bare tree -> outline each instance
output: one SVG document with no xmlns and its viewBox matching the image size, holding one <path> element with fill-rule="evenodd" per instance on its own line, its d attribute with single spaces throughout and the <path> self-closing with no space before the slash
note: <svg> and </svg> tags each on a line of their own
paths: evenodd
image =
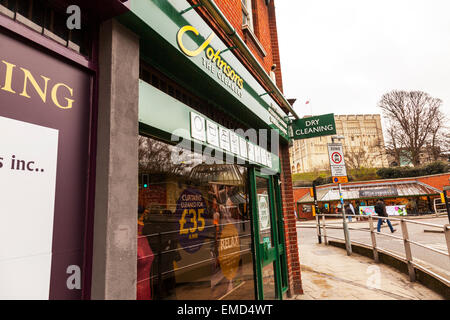
<svg viewBox="0 0 450 320">
<path fill-rule="evenodd" d="M 400 165 L 401 161 L 401 157 L 402 151 L 401 147 L 398 143 L 400 137 L 398 136 L 398 132 L 393 125 L 388 125 L 387 130 L 386 128 L 387 137 L 385 149 L 386 149 L 386 154 L 392 156 L 390 157 L 394 158 L 397 165 Z"/>
<path fill-rule="evenodd" d="M 369 152 L 364 148 L 361 146 L 357 146 L 359 147 L 346 147 L 344 152 L 346 165 L 351 169 L 359 170 L 360 169 L 366 167 L 370 167 L 372 166 L 373 158 Z"/>
<path fill-rule="evenodd" d="M 191 153 L 180 148 L 175 147 L 147 137 L 139 136 L 138 154 L 139 158 L 139 170 L 148 173 L 155 173 L 159 174 L 163 173 L 167 174 L 178 175 L 183 173 L 186 167 L 188 167 L 190 163 L 190 157 Z M 174 157 L 173 158 L 175 152 L 178 159 L 182 159 L 186 158 L 187 161 L 172 161 Z"/>
<path fill-rule="evenodd" d="M 388 120 L 388 126 L 387 130 L 388 136 L 388 150 L 398 161 L 401 155 L 409 160 L 415 166 L 420 165 L 420 155 L 427 142 L 433 141 L 433 131 L 436 139 L 442 128 L 443 123 L 439 120 L 444 117 L 439 109 L 442 103 L 441 99 L 431 97 L 429 94 L 421 91 L 392 91 L 383 95 L 379 103 L 379 107 L 383 110 L 383 114 Z M 433 145 L 438 145 L 436 140 Z"/>
</svg>

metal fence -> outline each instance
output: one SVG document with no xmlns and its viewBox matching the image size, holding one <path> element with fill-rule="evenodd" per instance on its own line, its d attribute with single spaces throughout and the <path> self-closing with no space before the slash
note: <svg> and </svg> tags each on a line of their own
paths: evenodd
<svg viewBox="0 0 450 320">
<path fill-rule="evenodd" d="M 447 257 L 450 265 L 450 224 L 442 225 L 403 218 L 374 216 L 367 216 L 363 219 L 368 219 L 369 229 L 349 227 L 346 222 L 339 226 L 335 224 L 326 224 L 326 216 L 333 217 L 336 222 L 336 214 L 316 214 L 316 226 L 319 244 L 322 238 L 325 244 L 328 245 L 328 239 L 348 240 L 346 247 L 349 255 L 351 254 L 351 243 L 358 244 L 364 246 L 368 246 L 368 244 L 351 240 L 351 235 L 348 231 L 346 235 L 345 229 L 366 232 L 370 238 L 369 242 L 373 252 L 373 259 L 379 263 L 379 252 L 385 252 L 395 257 L 406 260 L 410 281 L 415 281 L 416 274 L 414 268 L 422 270 L 432 275 L 437 278 L 442 282 L 450 286 L 450 280 L 449 278 L 437 273 L 419 261 L 413 255 L 411 248 L 412 244 L 430 251 Z M 439 229 L 443 230 L 447 252 L 434 248 L 430 246 L 411 239 L 408 230 L 408 224 L 415 224 Z M 378 222 L 379 219 L 394 221 L 399 221 L 401 228 L 401 235 L 397 235 L 386 233 L 382 233 L 377 231 L 373 221 Z M 380 236 L 399 240 L 403 241 L 404 257 L 400 256 L 396 253 L 389 249 L 380 247 L 377 243 L 377 237 Z M 327 234 L 327 229 L 340 229 L 344 231 L 344 239 Z M 361 215 L 345 215 L 345 217 L 361 218 Z M 339 221 L 343 221 L 341 218 Z"/>
</svg>

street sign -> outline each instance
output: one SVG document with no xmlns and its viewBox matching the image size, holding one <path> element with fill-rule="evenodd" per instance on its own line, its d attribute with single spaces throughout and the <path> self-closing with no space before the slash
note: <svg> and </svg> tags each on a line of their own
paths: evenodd
<svg viewBox="0 0 450 320">
<path fill-rule="evenodd" d="M 348 182 L 346 169 L 344 157 L 342 144 L 336 143 L 328 144 L 328 150 L 330 167 L 331 171 L 332 179 L 333 183 L 339 183 Z"/>
<path fill-rule="evenodd" d="M 310 138 L 316 137 L 336 134 L 336 128 L 335 123 L 334 114 L 324 114 L 326 115 L 321 115 L 294 120 L 290 128 L 290 135 L 294 140 Z"/>
<path fill-rule="evenodd" d="M 333 177 L 332 179 L 334 184 L 335 183 L 346 183 L 348 182 L 348 178 L 347 176 L 343 176 L 341 177 Z"/>
</svg>

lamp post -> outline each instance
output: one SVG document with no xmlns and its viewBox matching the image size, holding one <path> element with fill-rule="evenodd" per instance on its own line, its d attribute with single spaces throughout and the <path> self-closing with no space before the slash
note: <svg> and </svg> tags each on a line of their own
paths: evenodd
<svg viewBox="0 0 450 320">
<path fill-rule="evenodd" d="M 348 226 L 345 213 L 344 206 L 344 202 L 342 192 L 341 183 L 338 183 L 339 195 L 341 205 L 341 209 L 343 221 L 343 226 L 345 242 L 347 254 L 349 257 L 352 253 L 351 243 L 350 240 Z M 334 143 L 334 139 L 339 140 L 346 138 L 343 136 L 331 136 L 332 143 Z"/>
</svg>

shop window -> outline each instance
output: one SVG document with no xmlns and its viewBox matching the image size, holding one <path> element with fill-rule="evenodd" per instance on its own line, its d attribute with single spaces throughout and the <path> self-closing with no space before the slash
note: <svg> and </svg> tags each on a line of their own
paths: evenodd
<svg viewBox="0 0 450 320">
<path fill-rule="evenodd" d="M 91 48 L 89 23 L 86 21 L 82 21 L 83 28 L 80 30 L 69 30 L 66 24 L 68 16 L 63 10 L 57 10 L 51 6 L 50 1 L 40 0 L 0 0 L 0 13 L 16 21 L 66 47 L 87 57 L 91 56 Z"/>
<path fill-rule="evenodd" d="M 255 278 L 253 262 L 253 240 L 249 207 L 248 175 L 246 167 L 230 164 L 217 164 L 209 157 L 176 147 L 149 137 L 139 136 L 139 143 L 138 258 L 137 299 L 201 300 L 214 299 L 255 299 Z"/>
</svg>

